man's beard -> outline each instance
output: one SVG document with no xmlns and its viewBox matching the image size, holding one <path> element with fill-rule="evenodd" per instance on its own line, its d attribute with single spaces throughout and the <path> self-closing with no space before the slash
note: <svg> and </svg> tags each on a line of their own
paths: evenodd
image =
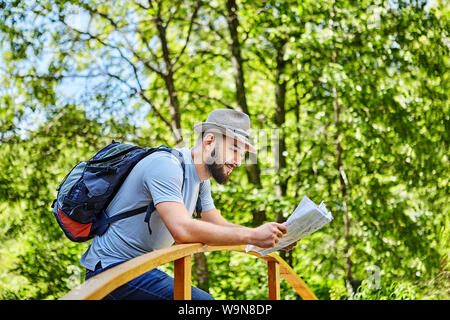
<svg viewBox="0 0 450 320">
<path fill-rule="evenodd" d="M 227 183 L 229 179 L 229 175 L 226 173 L 225 166 L 224 164 L 217 163 L 217 158 L 215 155 L 215 149 L 214 149 L 211 154 L 206 160 L 206 165 L 208 169 L 208 170 L 216 182 L 222 185 Z"/>
</svg>

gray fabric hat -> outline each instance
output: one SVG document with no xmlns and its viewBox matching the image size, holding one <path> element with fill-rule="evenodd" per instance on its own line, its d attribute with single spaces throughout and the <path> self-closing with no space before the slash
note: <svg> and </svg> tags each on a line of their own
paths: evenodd
<svg viewBox="0 0 450 320">
<path fill-rule="evenodd" d="M 246 145 L 250 153 L 256 153 L 256 149 L 251 143 L 251 139 L 249 134 L 250 128 L 250 119 L 248 115 L 240 111 L 229 109 L 216 109 L 209 114 L 205 122 L 198 123 L 193 126 L 193 130 L 198 133 L 201 133 L 205 131 L 222 133 L 241 142 Z"/>
</svg>

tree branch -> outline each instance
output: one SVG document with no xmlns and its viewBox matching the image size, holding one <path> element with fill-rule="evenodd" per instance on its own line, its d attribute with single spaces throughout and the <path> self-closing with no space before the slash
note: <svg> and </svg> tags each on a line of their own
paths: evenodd
<svg viewBox="0 0 450 320">
<path fill-rule="evenodd" d="M 172 128 L 172 127 L 169 121 L 166 119 L 165 118 L 145 95 L 141 90 L 140 92 L 138 92 L 144 101 L 148 103 L 151 107 L 152 109 L 159 118 L 170 128 Z"/>
<path fill-rule="evenodd" d="M 137 1 L 133 1 L 134 4 L 144 10 L 149 10 L 150 8 L 151 7 L 147 7 Z"/>
<path fill-rule="evenodd" d="M 174 11 L 172 12 L 171 13 L 169 17 L 166 22 L 166 27 L 167 27 L 174 17 L 175 15 L 178 11 L 182 2 L 182 0 L 178 0 L 175 6 L 176 7 Z"/>
<path fill-rule="evenodd" d="M 172 63 L 171 61 L 172 66 L 176 66 L 175 65 L 183 54 L 189 42 L 191 34 L 193 28 L 193 24 L 196 17 L 199 9 L 201 5 L 201 0 L 198 0 L 195 7 L 192 15 L 190 19 L 189 27 L 188 32 L 184 45 L 179 53 Z"/>
<path fill-rule="evenodd" d="M 188 94 L 197 96 L 197 97 L 209 100 L 212 100 L 217 102 L 229 109 L 231 109 L 235 110 L 236 108 L 227 103 L 220 99 L 215 97 L 212 97 L 195 92 L 188 90 L 182 90 L 181 88 L 180 92 L 188 93 Z"/>
<path fill-rule="evenodd" d="M 286 112 L 289 112 L 294 111 L 297 107 L 298 102 L 299 104 L 299 101 L 305 98 L 307 94 L 309 94 L 315 87 L 319 82 L 319 79 L 317 78 L 313 81 L 313 85 L 300 96 L 296 90 L 296 101 L 297 103 L 295 105 L 286 110 Z"/>
<path fill-rule="evenodd" d="M 81 4 L 81 6 L 92 14 L 96 14 L 105 19 L 112 25 L 115 31 L 121 34 L 127 45 L 130 52 L 150 70 L 162 76 L 163 76 L 162 71 L 154 67 L 148 62 L 144 59 L 135 51 L 133 47 L 130 43 L 128 39 L 115 21 L 106 14 L 101 12 L 96 9 L 89 6 L 85 4 Z M 97 36 L 91 34 L 91 33 L 79 30 L 72 27 L 66 23 L 62 17 L 60 17 L 60 21 L 69 28 L 77 33 L 86 35 L 93 39 L 97 40 L 99 42 L 103 45 L 107 46 L 114 49 L 117 49 L 121 57 L 125 59 L 128 63 L 132 65 L 131 61 L 125 57 L 118 47 L 107 43 L 102 40 Z"/>
</svg>

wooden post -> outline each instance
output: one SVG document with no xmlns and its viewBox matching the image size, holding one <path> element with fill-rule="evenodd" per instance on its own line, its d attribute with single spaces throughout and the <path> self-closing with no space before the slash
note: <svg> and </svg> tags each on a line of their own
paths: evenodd
<svg viewBox="0 0 450 320">
<path fill-rule="evenodd" d="M 280 267 L 278 262 L 276 261 L 268 261 L 268 280 L 269 296 L 269 300 L 280 300 Z"/>
<path fill-rule="evenodd" d="M 174 261 L 174 300 L 191 300 L 191 256 L 189 255 Z"/>
</svg>

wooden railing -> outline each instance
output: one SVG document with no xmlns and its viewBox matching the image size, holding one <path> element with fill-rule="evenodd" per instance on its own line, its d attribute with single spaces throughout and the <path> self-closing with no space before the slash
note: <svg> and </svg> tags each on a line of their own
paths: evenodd
<svg viewBox="0 0 450 320">
<path fill-rule="evenodd" d="M 174 261 L 174 300 L 191 300 L 191 255 L 195 253 L 217 251 L 233 251 L 245 253 L 245 246 L 209 246 L 198 243 L 177 245 L 167 248 L 154 251 L 148 253 L 125 262 L 102 272 L 90 278 L 81 285 L 61 298 L 63 300 L 93 300 L 102 298 L 117 288 L 150 270 L 169 262 Z M 305 283 L 279 255 L 275 253 L 270 253 L 264 257 L 253 251 L 246 253 L 252 255 L 266 261 L 268 266 L 268 296 L 270 300 L 280 300 L 280 275 L 289 283 L 304 300 L 317 300 L 317 298 Z"/>
</svg>

